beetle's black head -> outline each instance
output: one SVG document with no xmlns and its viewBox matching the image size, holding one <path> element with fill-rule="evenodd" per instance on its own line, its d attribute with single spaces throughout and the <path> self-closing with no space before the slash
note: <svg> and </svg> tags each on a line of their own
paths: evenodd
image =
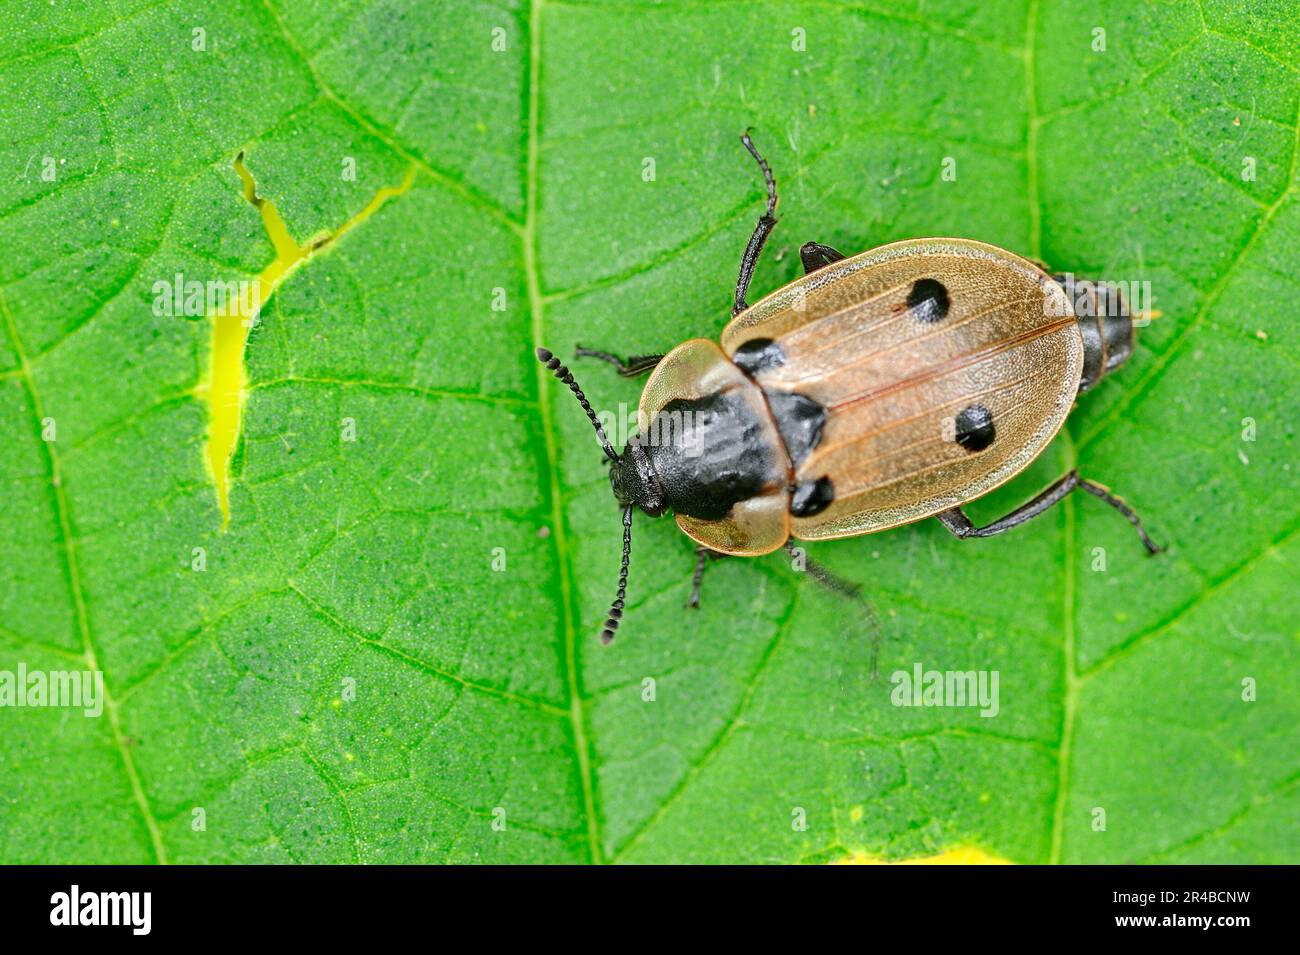
<svg viewBox="0 0 1300 955">
<path fill-rule="evenodd" d="M 610 482 L 615 497 L 622 506 L 634 505 L 651 517 L 660 517 L 666 510 L 663 491 L 652 464 L 636 436 L 627 443 L 622 455 L 610 462 Z"/>
<path fill-rule="evenodd" d="M 601 633 L 602 643 L 610 643 L 620 624 L 624 606 L 630 557 L 632 516 L 636 506 L 651 516 L 660 516 L 665 510 L 662 493 L 651 462 L 635 437 L 630 440 L 622 455 L 618 454 L 610 443 L 602 425 L 570 371 L 548 349 L 538 347 L 535 355 L 558 379 L 569 387 L 587 415 L 610 462 L 610 479 L 614 494 L 623 509 L 623 544 L 618 589 Z"/>
</svg>

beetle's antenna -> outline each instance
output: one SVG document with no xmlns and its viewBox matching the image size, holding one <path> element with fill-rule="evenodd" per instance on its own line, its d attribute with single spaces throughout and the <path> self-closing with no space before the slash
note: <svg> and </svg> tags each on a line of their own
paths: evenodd
<svg viewBox="0 0 1300 955">
<path fill-rule="evenodd" d="M 586 413 L 608 458 L 612 461 L 621 460 L 608 439 L 602 425 L 583 392 L 575 380 L 570 370 L 565 366 L 547 349 L 538 346 L 536 356 L 558 379 L 569 387 Z M 625 553 L 625 571 L 626 569 L 626 551 Z M 630 516 L 626 519 L 630 521 Z"/>
<path fill-rule="evenodd" d="M 630 559 L 632 518 L 634 505 L 629 503 L 623 510 L 623 547 L 618 589 L 601 633 L 601 642 L 606 645 L 612 641 L 621 621 L 623 613 Z"/>
</svg>

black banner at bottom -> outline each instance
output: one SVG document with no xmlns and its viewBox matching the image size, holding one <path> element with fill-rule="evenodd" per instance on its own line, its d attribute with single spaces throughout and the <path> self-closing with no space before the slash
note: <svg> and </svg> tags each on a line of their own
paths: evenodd
<svg viewBox="0 0 1300 955">
<path fill-rule="evenodd" d="M 387 930 L 469 931 L 484 942 L 557 940 L 569 920 L 586 935 L 608 924 L 608 940 L 646 936 L 680 927 L 698 937 L 723 932 L 733 941 L 781 927 L 805 933 L 850 931 L 864 946 L 888 937 L 924 941 L 955 934 L 973 941 L 1011 939 L 1045 942 L 1045 928 L 1054 939 L 1085 940 L 1101 936 L 1185 943 L 1195 937 L 1229 945 L 1290 932 L 1294 871 L 1288 867 L 794 867 L 784 868 L 350 867 L 0 867 L 0 916 L 9 940 L 34 934 L 84 942 L 101 939 L 220 942 L 383 942 Z"/>
</svg>

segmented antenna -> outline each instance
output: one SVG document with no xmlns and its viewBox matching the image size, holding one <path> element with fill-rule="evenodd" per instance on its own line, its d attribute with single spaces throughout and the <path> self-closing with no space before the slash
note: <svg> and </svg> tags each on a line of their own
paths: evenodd
<svg viewBox="0 0 1300 955">
<path fill-rule="evenodd" d="M 583 392 L 575 380 L 570 370 L 565 366 L 547 349 L 538 346 L 535 356 L 562 382 L 567 385 L 574 394 L 588 417 L 608 458 L 612 461 L 619 461 L 619 456 L 608 439 L 602 425 Z"/>
<path fill-rule="evenodd" d="M 613 639 L 621 621 L 625 600 L 630 558 L 633 504 L 627 504 L 623 514 L 623 547 L 618 589 L 601 633 L 601 642 L 607 646 Z"/>
<path fill-rule="evenodd" d="M 623 546 L 618 588 L 615 600 L 611 604 L 601 635 L 601 642 L 607 645 L 612 641 L 621 621 L 625 601 L 630 558 L 632 518 L 634 505 L 630 503 L 625 506 L 623 513 Z M 587 415 L 608 458 L 615 463 L 621 459 L 610 442 L 598 418 L 572 374 L 548 349 L 537 347 L 536 356 L 558 379 L 569 387 Z"/>
</svg>

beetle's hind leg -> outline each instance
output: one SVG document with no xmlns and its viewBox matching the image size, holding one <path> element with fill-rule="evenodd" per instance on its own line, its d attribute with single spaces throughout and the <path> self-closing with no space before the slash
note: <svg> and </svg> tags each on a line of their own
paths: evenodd
<svg viewBox="0 0 1300 955">
<path fill-rule="evenodd" d="M 862 589 L 860 585 L 839 576 L 807 555 L 801 548 L 797 548 L 792 541 L 786 541 L 785 550 L 796 562 L 800 562 L 817 583 L 840 596 L 858 603 L 862 607 L 868 626 L 871 645 L 871 681 L 878 679 L 878 662 L 882 638 L 880 623 L 874 607 L 862 594 Z"/>
<path fill-rule="evenodd" d="M 747 130 L 741 137 L 742 143 L 757 162 L 764 176 L 767 192 L 767 203 L 765 211 L 759 219 L 742 256 L 733 304 L 733 317 L 747 308 L 746 297 L 756 264 L 763 247 L 777 221 L 774 215 L 778 202 L 778 195 L 775 180 L 769 165 L 756 149 Z"/>
<path fill-rule="evenodd" d="M 653 370 L 663 358 L 663 354 L 654 354 L 630 356 L 625 361 L 612 353 L 578 346 L 575 349 L 575 357 L 589 357 L 596 358 L 614 366 L 620 376 L 630 378 L 639 376 Z"/>
<path fill-rule="evenodd" d="M 1123 515 L 1136 531 L 1149 554 L 1159 553 L 1161 548 L 1152 541 L 1134 511 L 1123 501 L 1101 485 L 1079 477 L 1077 470 L 1072 470 L 1030 501 L 1001 518 L 982 527 L 976 527 L 958 506 L 935 515 L 945 527 L 959 539 L 994 536 L 1024 523 L 1039 515 L 1078 488 L 1102 500 Z"/>
<path fill-rule="evenodd" d="M 800 247 L 800 256 L 805 274 L 809 274 L 835 262 L 842 260 L 846 257 L 834 248 L 814 242 L 809 242 Z"/>
</svg>

